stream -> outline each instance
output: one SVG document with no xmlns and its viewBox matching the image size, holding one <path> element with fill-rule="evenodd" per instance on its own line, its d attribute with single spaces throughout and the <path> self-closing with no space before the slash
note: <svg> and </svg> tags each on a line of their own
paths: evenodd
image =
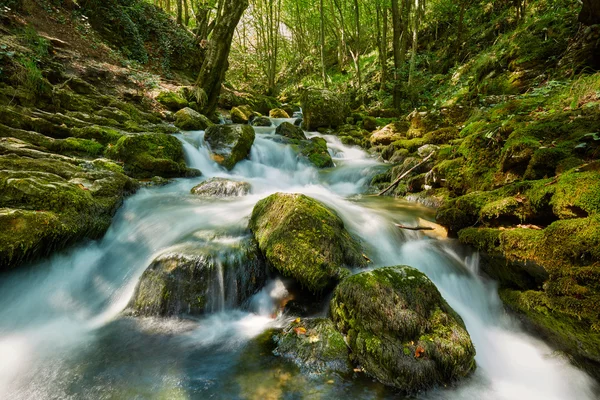
<svg viewBox="0 0 600 400">
<path fill-rule="evenodd" d="M 286 282 L 275 278 L 250 300 L 248 309 L 233 309 L 221 300 L 213 313 L 197 319 L 132 318 L 122 314 L 132 296 L 139 277 L 155 257 L 180 244 L 224 232 L 220 240 L 235 240 L 247 235 L 246 227 L 255 202 L 275 192 L 305 193 L 336 210 L 351 233 L 360 239 L 374 267 L 406 264 L 422 270 L 434 282 L 450 305 L 462 316 L 476 348 L 478 369 L 472 376 L 448 388 L 440 388 L 411 397 L 421 399 L 598 399 L 600 393 L 594 381 L 541 341 L 523 331 L 516 319 L 504 312 L 495 283 L 479 276 L 477 254 L 451 240 L 434 239 L 417 232 L 399 230 L 393 224 L 417 225 L 419 218 L 433 221 L 435 211 L 400 199 L 362 196 L 372 176 L 384 167 L 360 148 L 345 146 L 335 137 L 324 135 L 337 167 L 320 171 L 298 160 L 291 147 L 276 141 L 273 128 L 255 128 L 257 134 L 250 156 L 228 173 L 210 159 L 201 131 L 180 133 L 189 167 L 201 169 L 203 177 L 179 180 L 162 187 L 145 188 L 124 201 L 104 239 L 88 242 L 0 277 L 0 399 L 401 399 L 405 397 L 359 374 L 352 381 L 333 376 L 305 376 L 296 367 L 264 350 L 265 331 L 282 326 L 294 316 L 273 314 L 279 301 L 287 295 Z M 251 195 L 228 199 L 207 199 L 190 195 L 190 188 L 211 177 L 224 177 L 251 183 Z M 275 125 L 287 120 L 274 120 Z"/>
</svg>

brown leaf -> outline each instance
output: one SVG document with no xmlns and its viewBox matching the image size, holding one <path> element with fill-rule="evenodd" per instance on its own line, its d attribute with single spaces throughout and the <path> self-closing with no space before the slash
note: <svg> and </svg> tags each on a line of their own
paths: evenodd
<svg viewBox="0 0 600 400">
<path fill-rule="evenodd" d="M 293 329 L 297 335 L 305 335 L 306 333 L 306 328 L 302 327 L 297 327 L 299 328 L 293 328 Z"/>
<path fill-rule="evenodd" d="M 423 356 L 425 352 L 425 350 L 422 346 L 418 345 L 415 351 L 415 358 L 419 358 Z"/>
</svg>

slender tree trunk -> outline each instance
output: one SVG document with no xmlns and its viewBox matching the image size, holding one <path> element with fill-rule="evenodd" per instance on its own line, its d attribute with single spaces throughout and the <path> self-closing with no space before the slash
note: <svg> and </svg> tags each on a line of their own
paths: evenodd
<svg viewBox="0 0 600 400">
<path fill-rule="evenodd" d="M 324 7 L 324 0 L 320 0 L 320 41 L 320 49 L 321 67 L 321 71 L 323 83 L 324 87 L 327 88 L 328 84 L 327 80 L 325 60 L 325 40 Z"/>
<path fill-rule="evenodd" d="M 183 21 L 183 15 L 182 17 L 183 11 L 183 7 L 182 0 L 177 0 L 177 23 L 178 25 L 182 25 Z"/>
<path fill-rule="evenodd" d="M 355 49 L 353 53 L 353 57 L 357 76 L 357 87 L 359 91 L 362 87 L 362 77 L 360 61 L 361 51 L 361 40 L 360 17 L 359 0 L 354 0 L 355 30 L 356 28 L 355 35 L 356 33 L 355 42 Z"/>
<path fill-rule="evenodd" d="M 379 0 L 376 3 L 377 34 L 377 41 L 379 60 L 381 71 L 380 86 L 380 90 L 384 90 L 386 82 L 387 76 L 387 41 L 388 19 L 388 9 L 385 5 L 383 8 Z"/>
<path fill-rule="evenodd" d="M 221 86 L 228 68 L 228 58 L 231 48 L 232 39 L 237 25 L 243 13 L 248 6 L 248 0 L 228 0 L 223 2 L 222 11 L 219 15 L 216 22 L 213 34 L 209 43 L 207 52 L 204 60 L 197 80 L 195 85 L 204 93 L 204 98 L 201 107 L 204 114 L 208 116 L 212 115 L 216 109 L 218 99 L 220 92 Z"/>
<path fill-rule="evenodd" d="M 420 24 L 421 13 L 422 5 L 423 0 L 415 0 L 415 10 L 413 19 L 414 23 L 413 28 L 413 36 L 410 66 L 408 82 L 408 86 L 411 87 L 414 81 L 414 76 L 416 72 L 416 59 L 418 44 L 418 32 Z"/>
<path fill-rule="evenodd" d="M 465 0 L 462 0 L 460 4 L 459 20 L 457 34 L 457 39 L 456 50 L 459 51 L 462 49 L 463 41 L 464 19 L 467 3 Z"/>
<path fill-rule="evenodd" d="M 188 1 L 190 0 L 183 0 L 184 8 L 184 22 L 186 27 L 190 26 L 189 25 L 190 18 L 189 11 L 189 6 Z"/>
</svg>

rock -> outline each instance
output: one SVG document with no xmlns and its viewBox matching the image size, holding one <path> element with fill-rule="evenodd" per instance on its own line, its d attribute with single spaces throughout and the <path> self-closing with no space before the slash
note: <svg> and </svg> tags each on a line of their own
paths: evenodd
<svg viewBox="0 0 600 400">
<path fill-rule="evenodd" d="M 175 113 L 175 121 L 174 123 L 176 127 L 180 129 L 189 131 L 194 130 L 204 130 L 210 126 L 214 125 L 207 117 L 197 112 L 190 108 L 187 107 L 182 109 Z"/>
<path fill-rule="evenodd" d="M 231 109 L 231 118 L 233 123 L 238 124 L 247 124 L 254 113 L 250 107 L 246 105 L 235 107 Z"/>
<path fill-rule="evenodd" d="M 384 127 L 374 132 L 373 133 L 370 138 L 371 144 L 372 146 L 381 145 L 388 145 L 395 141 L 402 139 L 406 133 L 408 129 L 408 124 L 403 122 L 395 122 Z"/>
<path fill-rule="evenodd" d="M 270 118 L 284 118 L 289 119 L 290 117 L 288 113 L 282 109 L 278 108 L 270 110 L 269 115 Z"/>
<path fill-rule="evenodd" d="M 428 156 L 433 152 L 435 153 L 435 152 L 439 151 L 439 146 L 431 144 L 427 144 L 418 148 L 417 152 L 419 156 L 420 157 L 424 158 Z"/>
<path fill-rule="evenodd" d="M 14 267 L 23 262 L 47 255 L 52 251 L 61 249 L 83 238 L 97 239 L 109 228 L 114 213 L 126 195 L 134 192 L 138 186 L 136 182 L 119 172 L 104 167 L 100 164 L 90 164 L 84 168 L 76 165 L 78 160 L 25 149 L 23 157 L 14 154 L 0 155 L 0 236 L 0 270 Z M 1 154 L 6 147 L 2 146 L 0 150 Z"/>
<path fill-rule="evenodd" d="M 199 196 L 210 197 L 237 197 L 247 195 L 251 189 L 251 185 L 246 182 L 235 181 L 222 178 L 212 178 L 206 181 L 205 181 L 191 189 L 191 193 Z"/>
<path fill-rule="evenodd" d="M 352 373 L 352 367 L 349 360 L 349 351 L 342 334 L 337 331 L 332 321 L 326 318 L 294 320 L 280 333 L 274 336 L 276 347 L 273 352 L 276 355 L 291 360 L 304 372 L 310 374 L 320 374 L 334 372 L 342 374 Z"/>
<path fill-rule="evenodd" d="M 252 120 L 252 126 L 263 127 L 270 127 L 272 126 L 272 122 L 271 121 L 268 117 L 260 116 L 261 117 L 257 117 Z"/>
<path fill-rule="evenodd" d="M 188 102 L 178 94 L 174 92 L 168 91 L 162 91 L 156 98 L 156 100 L 167 108 L 172 111 L 177 111 L 184 108 L 188 106 Z"/>
<path fill-rule="evenodd" d="M 129 306 L 134 315 L 147 316 L 156 316 L 199 315 L 240 306 L 263 286 L 266 280 L 267 272 L 266 266 L 257 249 L 254 241 L 247 238 L 231 244 L 213 244 L 209 242 L 202 244 L 188 244 L 181 248 L 177 248 L 156 258 L 141 277 Z"/>
<path fill-rule="evenodd" d="M 298 118 L 294 121 L 294 125 L 300 127 L 302 126 L 303 122 L 303 118 Z"/>
<path fill-rule="evenodd" d="M 345 123 L 346 119 L 350 113 L 349 107 L 346 101 L 339 95 L 327 90 L 310 89 L 306 89 L 302 92 L 301 97 L 304 121 L 303 122 L 305 129 L 309 131 L 314 131 L 321 127 L 335 128 Z"/>
<path fill-rule="evenodd" d="M 208 145 L 213 160 L 230 171 L 238 162 L 248 157 L 255 138 L 255 133 L 253 128 L 248 125 L 217 125 L 207 128 L 204 139 Z"/>
<path fill-rule="evenodd" d="M 331 302 L 330 312 L 337 329 L 344 334 L 351 349 L 351 360 L 362 367 L 367 374 L 385 384 L 407 392 L 413 392 L 438 385 L 445 385 L 470 374 L 475 368 L 475 350 L 461 318 L 444 300 L 435 286 L 424 274 L 408 265 L 382 268 L 354 275 L 344 280 L 336 289 Z"/>
<path fill-rule="evenodd" d="M 308 140 L 301 141 L 299 147 L 301 156 L 310 162 L 318 168 L 329 168 L 335 166 L 327 148 L 327 142 L 323 138 L 315 137 Z"/>
<path fill-rule="evenodd" d="M 346 230 L 342 221 L 335 212 L 312 198 L 299 194 L 276 193 L 258 202 L 254 208 L 249 225 L 263 253 L 270 264 L 279 272 L 294 279 L 304 287 L 314 293 L 320 293 L 334 284 L 349 273 L 346 267 L 365 267 L 366 262 L 362 255 L 360 246 Z"/>
<path fill-rule="evenodd" d="M 363 118 L 363 120 L 362 127 L 366 130 L 371 132 L 377 129 L 378 125 L 377 121 L 374 117 L 368 116 L 367 116 Z"/>
<path fill-rule="evenodd" d="M 279 125 L 276 129 L 275 133 L 293 140 L 306 140 L 306 136 L 300 127 L 294 125 L 288 122 L 284 122 Z"/>
<path fill-rule="evenodd" d="M 188 176 L 198 176 L 198 171 L 188 169 L 185 163 L 183 151 L 181 142 L 176 137 L 164 134 L 154 133 L 149 134 L 136 134 L 121 137 L 114 146 L 108 149 L 107 156 L 112 159 L 125 162 L 125 172 L 129 175 L 138 178 L 150 178 L 154 176 L 160 176 L 166 178 Z"/>
</svg>

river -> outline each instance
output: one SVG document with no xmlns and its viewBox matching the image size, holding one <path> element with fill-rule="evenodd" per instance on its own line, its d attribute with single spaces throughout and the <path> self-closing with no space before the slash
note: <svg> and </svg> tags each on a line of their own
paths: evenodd
<svg viewBox="0 0 600 400">
<path fill-rule="evenodd" d="M 128 198 L 115 216 L 111 227 L 102 240 L 85 243 L 0 277 L 0 399 L 403 399 L 401 395 L 361 375 L 347 382 L 336 376 L 303 376 L 297 368 L 265 351 L 263 332 L 281 326 L 293 316 L 273 315 L 277 303 L 286 295 L 286 281 L 272 279 L 262 291 L 255 295 L 247 309 L 230 309 L 224 304 L 214 313 L 198 319 L 135 318 L 122 315 L 144 270 L 157 255 L 197 238 L 217 236 L 226 242 L 247 235 L 246 228 L 253 206 L 259 200 L 274 192 L 303 193 L 319 200 L 337 211 L 351 233 L 360 239 L 373 262 L 371 267 L 408 264 L 428 274 L 451 306 L 462 316 L 476 348 L 478 369 L 472 376 L 449 388 L 439 388 L 410 398 L 424 399 L 512 399 L 545 400 L 598 399 L 599 393 L 594 381 L 538 339 L 523 331 L 518 322 L 504 311 L 493 282 L 479 276 L 478 255 L 450 240 L 432 239 L 418 232 L 402 232 L 393 223 L 416 224 L 419 218 L 434 220 L 433 210 L 397 199 L 362 196 L 372 176 L 383 166 L 360 149 L 343 145 L 335 136 L 325 136 L 337 167 L 320 171 L 299 161 L 291 147 L 277 142 L 273 128 L 256 128 L 257 135 L 249 160 L 242 161 L 229 173 L 212 162 L 203 143 L 203 132 L 187 132 L 177 135 L 183 142 L 188 166 L 202 170 L 202 178 L 179 179 L 163 187 L 145 188 Z M 251 183 L 252 195 L 229 199 L 209 200 L 190 195 L 190 188 L 209 177 L 225 177 Z"/>
</svg>

